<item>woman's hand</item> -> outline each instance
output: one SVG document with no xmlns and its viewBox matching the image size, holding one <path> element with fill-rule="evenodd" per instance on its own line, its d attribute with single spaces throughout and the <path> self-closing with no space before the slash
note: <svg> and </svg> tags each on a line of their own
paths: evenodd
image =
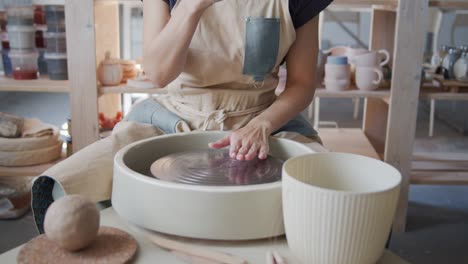
<svg viewBox="0 0 468 264">
<path fill-rule="evenodd" d="M 260 123 L 253 120 L 249 124 L 242 128 L 234 131 L 224 138 L 209 145 L 212 148 L 219 149 L 230 145 L 230 157 L 239 160 L 253 160 L 256 156 L 260 159 L 266 159 L 269 152 L 268 138 L 272 132 L 269 125 Z"/>
<path fill-rule="evenodd" d="M 187 59 L 189 46 L 192 40 L 194 33 L 205 10 L 220 0 L 184 0 L 171 12 L 168 4 L 161 1 L 152 0 L 143 2 L 144 6 L 144 32 L 143 37 L 144 67 L 147 77 L 158 87 L 165 87 L 179 76 L 184 69 Z"/>
</svg>

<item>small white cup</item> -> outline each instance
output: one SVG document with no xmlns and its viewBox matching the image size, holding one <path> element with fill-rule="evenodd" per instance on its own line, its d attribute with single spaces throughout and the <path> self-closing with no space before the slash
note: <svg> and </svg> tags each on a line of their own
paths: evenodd
<svg viewBox="0 0 468 264">
<path fill-rule="evenodd" d="M 376 51 L 371 51 L 367 53 L 356 55 L 351 59 L 352 64 L 356 65 L 356 67 L 369 67 L 382 66 L 380 67 L 387 65 L 390 59 L 390 55 L 388 51 L 383 49 L 382 50 Z M 382 61 L 382 55 L 386 58 Z"/>
<path fill-rule="evenodd" d="M 375 264 L 383 253 L 395 213 L 400 191 L 401 175 L 398 170 L 387 164 L 378 160 L 353 154 L 335 153 L 316 153 L 290 159 L 283 166 L 282 192 L 284 221 L 288 243 L 292 253 L 304 264 L 333 264 L 337 263 L 356 264 Z"/>
<path fill-rule="evenodd" d="M 356 68 L 355 75 L 355 79 L 356 85 L 358 89 L 363 90 L 369 91 L 377 89 L 380 83 L 382 82 L 383 78 L 383 72 L 377 67 L 363 67 L 359 66 L 357 67 Z"/>
<path fill-rule="evenodd" d="M 350 66 L 349 64 L 345 65 L 326 64 L 325 67 L 325 79 L 331 80 L 336 79 L 334 80 L 346 79 L 350 79 L 351 73 Z"/>
</svg>

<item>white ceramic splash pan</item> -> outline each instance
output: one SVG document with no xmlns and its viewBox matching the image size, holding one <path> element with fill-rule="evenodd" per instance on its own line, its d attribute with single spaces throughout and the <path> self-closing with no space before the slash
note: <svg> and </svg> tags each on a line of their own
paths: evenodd
<svg viewBox="0 0 468 264">
<path fill-rule="evenodd" d="M 147 175 L 151 175 L 149 171 L 152 163 L 159 158 L 176 152 L 206 149 L 209 143 L 221 138 L 227 134 L 223 132 L 193 132 L 181 134 L 159 136 L 134 143 L 120 150 L 115 156 L 112 201 L 113 207 L 120 216 L 138 226 L 163 233 L 191 238 L 221 240 L 248 240 L 266 238 L 284 234 L 281 201 L 281 182 L 256 185 L 219 187 L 215 186 L 196 186 L 162 181 Z M 286 160 L 292 157 L 315 152 L 301 143 L 286 139 L 270 138 L 270 154 L 279 158 Z"/>
</svg>

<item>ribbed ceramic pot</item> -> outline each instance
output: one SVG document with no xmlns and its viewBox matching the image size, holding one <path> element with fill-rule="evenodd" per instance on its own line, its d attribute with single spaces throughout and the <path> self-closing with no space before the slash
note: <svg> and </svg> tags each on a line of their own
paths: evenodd
<svg viewBox="0 0 468 264">
<path fill-rule="evenodd" d="M 283 166 L 283 209 L 286 232 L 289 246 L 294 255 L 305 264 L 374 264 L 382 255 L 391 227 L 395 212 L 400 191 L 401 174 L 395 168 L 381 161 L 357 155 L 340 153 L 316 153 L 290 159 Z"/>
<path fill-rule="evenodd" d="M 152 163 L 162 157 L 175 153 L 186 151 L 207 149 L 208 143 L 213 142 L 225 136 L 228 132 L 192 132 L 159 136 L 134 143 L 125 147 L 118 152 L 114 159 L 114 168 L 112 198 L 112 204 L 117 213 L 123 218 L 134 224 L 151 230 L 173 235 L 194 238 L 220 240 L 248 240 L 272 237 L 284 234 L 284 228 L 282 216 L 281 189 L 281 181 L 266 184 L 233 186 L 214 186 L 190 185 L 160 180 L 151 176 L 150 167 Z M 270 138 L 270 154 L 282 160 L 315 152 L 305 145 L 288 139 L 276 138 Z"/>
</svg>

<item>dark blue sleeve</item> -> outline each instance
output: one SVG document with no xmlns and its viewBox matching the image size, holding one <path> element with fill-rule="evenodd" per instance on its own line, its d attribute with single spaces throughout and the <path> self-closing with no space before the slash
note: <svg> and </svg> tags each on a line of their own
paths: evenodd
<svg viewBox="0 0 468 264">
<path fill-rule="evenodd" d="M 177 0 L 161 0 L 163 1 L 169 5 L 170 7 L 171 10 L 175 4 Z M 142 1 L 144 0 L 140 0 Z"/>
<path fill-rule="evenodd" d="M 289 0 L 289 6 L 290 12 L 294 25 L 296 29 L 302 26 L 316 16 L 328 6 L 333 0 Z"/>
</svg>

